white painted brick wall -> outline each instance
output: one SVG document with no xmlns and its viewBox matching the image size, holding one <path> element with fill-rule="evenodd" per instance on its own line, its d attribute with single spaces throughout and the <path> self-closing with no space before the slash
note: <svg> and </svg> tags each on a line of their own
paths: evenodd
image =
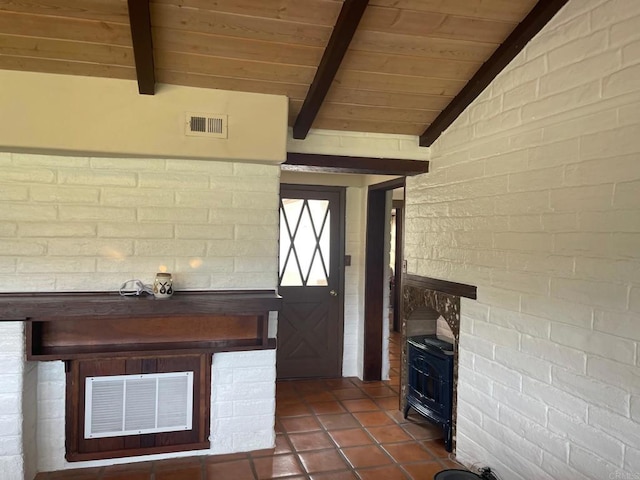
<svg viewBox="0 0 640 480">
<path fill-rule="evenodd" d="M 271 166 L 185 160 L 96 158 L 0 153 L 0 195 L 4 203 L 0 218 L 0 292 L 39 291 L 117 290 L 122 282 L 133 277 L 150 284 L 161 266 L 172 272 L 177 289 L 276 289 L 277 261 L 279 166 Z M 0 473 L 2 480 L 32 480 L 36 469 L 44 471 L 78 467 L 79 463 L 69 464 L 64 461 L 64 372 L 61 362 L 30 364 L 24 362 L 22 324 L 0 324 Z M 261 388 L 234 394 L 226 424 L 212 425 L 214 436 L 211 450 L 199 454 L 271 447 L 273 442 L 275 351 L 246 354 L 230 353 L 234 367 L 224 371 L 233 389 L 245 388 L 239 373 L 229 378 L 229 372 L 259 373 Z M 224 410 L 224 401 L 213 406 L 216 412 Z M 255 411 L 255 418 L 244 414 Z M 274 320 L 269 331 L 275 333 Z"/>
<path fill-rule="evenodd" d="M 640 471 L 640 323 L 640 126 L 640 3 L 633 0 L 572 0 L 430 149 L 431 173 L 408 180 L 406 254 L 411 273 L 478 285 L 478 302 L 463 301 L 460 346 L 458 440 L 458 456 L 463 462 L 488 464 L 504 479 L 634 478 Z"/>
</svg>

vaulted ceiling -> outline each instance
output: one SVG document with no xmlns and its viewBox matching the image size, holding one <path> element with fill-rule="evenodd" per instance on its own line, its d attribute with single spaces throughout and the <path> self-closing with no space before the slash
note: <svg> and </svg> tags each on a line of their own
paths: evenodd
<svg viewBox="0 0 640 480">
<path fill-rule="evenodd" d="M 90 0 L 0 0 L 0 69 L 6 69 L 139 80 L 140 92 L 152 94 L 157 83 L 286 95 L 290 103 L 290 122 L 298 139 L 311 128 L 421 135 L 421 144 L 429 144 L 462 110 L 463 106 L 471 101 L 567 0 L 309 0 Z"/>
</svg>

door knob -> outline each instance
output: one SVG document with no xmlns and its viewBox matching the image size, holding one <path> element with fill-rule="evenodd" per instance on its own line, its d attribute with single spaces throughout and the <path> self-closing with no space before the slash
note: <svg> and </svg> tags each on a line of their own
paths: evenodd
<svg viewBox="0 0 640 480">
<path fill-rule="evenodd" d="M 338 296 L 338 292 L 335 290 L 330 290 L 329 294 L 334 297 L 337 297 Z"/>
</svg>

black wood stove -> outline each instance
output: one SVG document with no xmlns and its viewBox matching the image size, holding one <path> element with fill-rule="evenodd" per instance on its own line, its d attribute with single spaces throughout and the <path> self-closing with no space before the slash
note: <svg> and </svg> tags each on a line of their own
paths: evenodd
<svg viewBox="0 0 640 480">
<path fill-rule="evenodd" d="M 453 361 L 454 357 L 453 344 L 437 339 L 435 335 L 422 335 L 408 338 L 408 378 L 406 406 L 403 414 L 406 419 L 410 408 L 414 408 L 417 412 L 433 423 L 440 426 L 444 433 L 445 444 L 447 451 L 452 451 L 452 412 L 453 390 Z"/>
</svg>

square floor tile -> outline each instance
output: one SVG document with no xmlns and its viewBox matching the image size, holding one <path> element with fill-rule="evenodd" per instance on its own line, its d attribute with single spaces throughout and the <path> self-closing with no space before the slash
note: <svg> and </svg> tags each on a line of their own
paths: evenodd
<svg viewBox="0 0 640 480">
<path fill-rule="evenodd" d="M 355 399 L 359 399 L 366 398 L 366 394 L 359 388 L 354 387 L 352 388 L 347 388 L 335 390 L 334 389 L 333 393 L 335 397 L 341 400 Z"/>
<path fill-rule="evenodd" d="M 401 443 L 382 445 L 383 448 L 394 458 L 397 463 L 402 463 L 431 461 L 435 458 L 428 452 L 417 442 L 409 442 L 407 443 Z"/>
<path fill-rule="evenodd" d="M 328 432 L 334 441 L 340 448 L 373 444 L 373 439 L 367 434 L 365 430 L 360 428 L 356 429 L 336 430 Z"/>
<path fill-rule="evenodd" d="M 351 414 L 334 414 L 332 415 L 322 415 L 318 416 L 318 419 L 323 426 L 328 430 L 332 430 L 352 428 L 361 426 Z"/>
<path fill-rule="evenodd" d="M 385 410 L 390 410 L 399 411 L 400 406 L 399 399 L 397 396 L 387 397 L 377 398 L 373 401 L 381 408 Z"/>
<path fill-rule="evenodd" d="M 217 463 L 210 463 L 206 465 L 207 479 L 213 479 L 218 478 L 223 479 L 246 480 L 254 480 L 255 478 L 252 468 L 248 460 L 242 460 L 238 461 Z"/>
<path fill-rule="evenodd" d="M 304 399 L 309 403 L 315 403 L 322 402 L 335 401 L 336 397 L 331 393 L 327 391 L 323 391 L 321 392 L 312 392 L 303 394 Z"/>
<path fill-rule="evenodd" d="M 173 469 L 169 469 L 155 472 L 155 480 L 202 480 L 202 467 L 183 467 L 185 468 Z"/>
<path fill-rule="evenodd" d="M 385 397 L 394 396 L 394 392 L 390 388 L 386 386 L 373 386 L 371 387 L 367 386 L 363 386 L 362 389 L 365 393 L 371 397 Z"/>
<path fill-rule="evenodd" d="M 344 413 L 345 409 L 341 405 L 339 402 L 334 400 L 335 401 L 321 402 L 315 402 L 310 404 L 311 410 L 316 414 L 333 414 Z"/>
<path fill-rule="evenodd" d="M 282 404 L 276 402 L 276 415 L 280 417 L 301 416 L 310 415 L 312 412 L 310 408 L 305 404 L 298 401 L 299 402 L 294 403 L 290 403 Z"/>
<path fill-rule="evenodd" d="M 437 458 L 448 458 L 450 453 L 446 450 L 445 445 L 443 440 L 429 440 L 427 441 L 423 441 L 421 442 L 424 448 L 432 455 Z"/>
<path fill-rule="evenodd" d="M 361 480 L 405 480 L 409 477 L 404 473 L 402 469 L 394 465 L 390 465 L 392 466 L 376 467 L 368 469 L 357 470 L 357 474 Z"/>
<path fill-rule="evenodd" d="M 307 416 L 303 417 L 285 417 L 280 419 L 281 426 L 285 432 L 290 433 L 295 433 L 300 432 L 320 430 L 321 426 L 320 425 L 314 416 Z"/>
<path fill-rule="evenodd" d="M 313 432 L 294 434 L 289 435 L 289 439 L 296 451 L 301 452 L 299 451 L 317 450 L 329 448 L 335 448 L 335 447 L 328 434 L 322 431 Z"/>
<path fill-rule="evenodd" d="M 120 473 L 110 473 L 101 477 L 92 477 L 96 479 L 98 478 L 106 480 L 150 480 L 151 476 L 149 473 L 135 472 L 124 472 Z"/>
<path fill-rule="evenodd" d="M 346 409 L 350 412 L 375 411 L 381 410 L 371 399 L 353 399 L 351 400 L 343 400 L 342 403 Z"/>
<path fill-rule="evenodd" d="M 390 426 L 372 427 L 368 427 L 367 430 L 379 443 L 385 443 L 406 442 L 413 439 L 399 426 L 395 425 L 388 425 Z"/>
<path fill-rule="evenodd" d="M 350 447 L 342 449 L 343 454 L 346 456 L 350 464 L 355 468 L 363 468 L 391 464 L 392 460 L 381 448 L 376 445 L 370 445 L 366 446 Z"/>
<path fill-rule="evenodd" d="M 292 449 L 287 440 L 284 434 L 276 434 L 275 448 L 252 451 L 249 453 L 253 457 L 261 457 L 282 454 L 287 453 L 291 453 Z"/>
<path fill-rule="evenodd" d="M 413 480 L 417 480 L 432 479 L 435 474 L 441 471 L 446 469 L 438 462 L 420 462 L 422 463 L 406 464 L 401 466 L 410 476 Z"/>
<path fill-rule="evenodd" d="M 337 450 L 332 449 L 320 451 L 300 453 L 299 457 L 305 469 L 309 473 L 324 472 L 336 470 L 343 470 L 347 468 L 347 464 Z"/>
<path fill-rule="evenodd" d="M 349 377 L 343 377 L 345 378 L 328 379 L 324 380 L 325 385 L 333 392 L 336 390 L 343 388 L 353 388 L 354 385 Z"/>
<path fill-rule="evenodd" d="M 358 480 L 356 474 L 349 470 L 345 470 L 343 471 L 337 471 L 326 473 L 318 473 L 310 475 L 310 480 Z"/>
<path fill-rule="evenodd" d="M 259 480 L 277 478 L 303 474 L 304 472 L 299 464 L 295 455 L 287 454 L 268 457 L 253 459 L 254 466 Z"/>
<path fill-rule="evenodd" d="M 101 472 L 102 468 L 88 468 L 84 469 L 76 469 L 53 472 L 49 474 L 49 480 L 94 480 L 98 478 Z"/>
<path fill-rule="evenodd" d="M 402 425 L 403 429 L 416 440 L 428 440 L 441 438 L 443 437 L 443 433 L 441 428 L 435 425 L 428 423 L 425 422 L 421 423 L 406 423 Z"/>
<path fill-rule="evenodd" d="M 352 415 L 359 421 L 359 423 L 366 427 L 389 425 L 395 425 L 395 423 L 385 412 L 379 411 L 373 412 L 356 412 Z"/>
</svg>

